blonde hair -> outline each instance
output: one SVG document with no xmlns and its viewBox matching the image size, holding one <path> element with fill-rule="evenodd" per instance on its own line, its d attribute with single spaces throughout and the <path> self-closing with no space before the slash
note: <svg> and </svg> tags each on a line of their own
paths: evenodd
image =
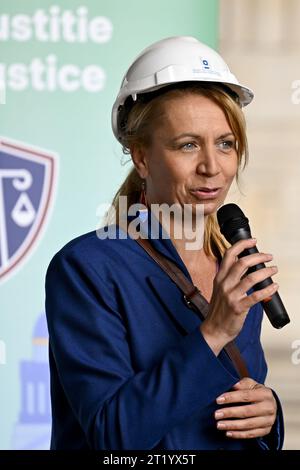
<svg viewBox="0 0 300 470">
<path fill-rule="evenodd" d="M 236 148 L 238 160 L 238 169 L 236 177 L 237 182 L 240 169 L 245 167 L 248 160 L 248 150 L 245 119 L 236 95 L 226 87 L 220 84 L 206 83 L 186 82 L 170 86 L 139 96 L 135 103 L 129 97 L 120 113 L 118 123 L 120 140 L 122 144 L 124 154 L 129 154 L 133 145 L 149 145 L 151 137 L 151 125 L 155 123 L 160 104 L 167 98 L 174 98 L 182 96 L 187 93 L 195 94 L 207 97 L 217 104 L 223 111 L 236 140 Z M 135 167 L 132 167 L 128 175 L 114 196 L 111 204 L 118 221 L 119 213 L 119 196 L 127 196 L 128 207 L 139 202 L 142 180 Z M 223 254 L 229 246 L 221 234 L 215 214 L 210 214 L 207 218 L 204 235 L 204 250 L 207 255 L 216 258 Z M 108 214 L 107 223 L 110 217 Z"/>
</svg>

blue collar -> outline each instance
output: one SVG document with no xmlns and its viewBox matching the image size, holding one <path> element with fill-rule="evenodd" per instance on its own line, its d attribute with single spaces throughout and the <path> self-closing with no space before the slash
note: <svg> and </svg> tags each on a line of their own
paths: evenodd
<svg viewBox="0 0 300 470">
<path fill-rule="evenodd" d="M 137 230 L 140 231 L 141 235 L 150 240 L 154 248 L 163 255 L 168 258 L 176 264 L 190 280 L 192 281 L 191 277 L 186 267 L 175 246 L 170 238 L 168 233 L 164 229 L 160 222 L 151 210 L 148 210 L 147 217 L 139 217 L 139 225 L 136 220 L 134 223 L 134 227 L 137 227 Z M 138 217 L 135 216 L 128 216 L 128 224 L 129 224 Z"/>
</svg>

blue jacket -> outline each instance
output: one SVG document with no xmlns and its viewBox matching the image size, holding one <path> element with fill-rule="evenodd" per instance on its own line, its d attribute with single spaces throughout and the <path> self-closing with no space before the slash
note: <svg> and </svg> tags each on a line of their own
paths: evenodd
<svg viewBox="0 0 300 470">
<path fill-rule="evenodd" d="M 202 319 L 184 303 L 182 293 L 163 271 L 134 240 L 121 238 L 124 232 L 116 230 L 117 239 L 100 239 L 95 230 L 70 242 L 54 256 L 47 271 L 46 282 L 46 309 L 50 342 L 49 350 L 50 358 L 52 410 L 53 417 L 51 449 L 170 449 L 208 450 L 219 449 L 247 449 L 252 448 L 281 449 L 283 440 L 283 418 L 279 400 L 275 394 L 278 405 L 277 419 L 269 436 L 260 439 L 234 440 L 225 437 L 223 432 L 217 430 L 214 413 L 217 408 L 216 397 L 232 388 L 239 378 L 230 360 L 223 350 L 217 358 L 202 337 L 199 327 Z M 236 342 L 247 364 L 252 378 L 261 383 L 265 380 L 267 368 L 260 340 L 262 306 L 258 304 L 251 309 Z M 159 238 L 150 240 L 155 248 L 178 265 L 190 279 L 189 273 L 170 239 Z M 109 226 L 110 234 L 115 230 L 116 226 Z M 104 229 L 98 233 L 104 238 Z"/>
</svg>

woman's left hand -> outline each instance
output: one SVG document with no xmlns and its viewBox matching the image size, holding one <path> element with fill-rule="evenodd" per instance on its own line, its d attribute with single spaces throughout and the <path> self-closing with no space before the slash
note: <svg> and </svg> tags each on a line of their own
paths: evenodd
<svg viewBox="0 0 300 470">
<path fill-rule="evenodd" d="M 222 431 L 226 431 L 226 436 L 236 439 L 247 439 L 261 437 L 269 434 L 276 418 L 277 409 L 277 405 L 271 389 L 266 387 L 250 378 L 246 377 L 233 386 L 233 391 L 225 393 L 218 397 L 216 401 L 220 405 L 226 405 L 226 407 L 218 409 L 215 413 L 215 418 L 217 421 L 217 428 Z M 227 406 L 230 404 L 238 404 L 238 406 Z"/>
</svg>

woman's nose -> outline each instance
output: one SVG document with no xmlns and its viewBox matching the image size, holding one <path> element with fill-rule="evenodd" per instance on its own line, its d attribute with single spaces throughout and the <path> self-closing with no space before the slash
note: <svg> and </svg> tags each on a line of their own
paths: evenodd
<svg viewBox="0 0 300 470">
<path fill-rule="evenodd" d="M 209 176 L 214 176 L 219 173 L 220 170 L 217 159 L 216 150 L 215 148 L 208 147 L 203 149 L 199 155 L 199 160 L 197 166 L 197 172 L 203 174 L 205 174 Z"/>
</svg>

